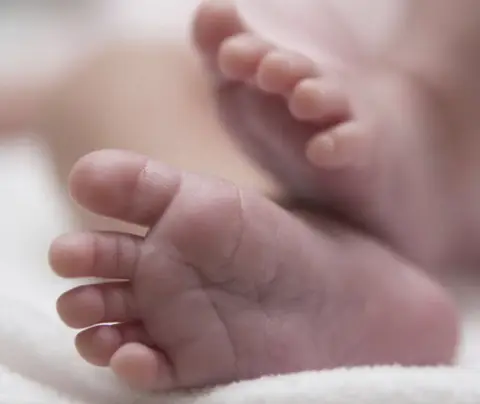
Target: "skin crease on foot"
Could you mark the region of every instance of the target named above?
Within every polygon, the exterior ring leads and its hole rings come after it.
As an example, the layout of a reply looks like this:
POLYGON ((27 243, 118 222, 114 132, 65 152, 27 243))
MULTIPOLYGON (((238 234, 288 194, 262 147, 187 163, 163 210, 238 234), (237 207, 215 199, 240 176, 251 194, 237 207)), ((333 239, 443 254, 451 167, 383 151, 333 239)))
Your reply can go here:
POLYGON ((229 182, 179 171, 137 154, 119 151, 101 151, 86 156, 76 164, 70 178, 71 194, 79 204, 92 212, 147 227, 145 238, 123 233, 76 233, 63 236, 53 243, 50 254, 51 267, 61 276, 72 278, 96 277, 101 284, 81 286, 64 294, 58 301, 58 312, 67 325, 81 329, 76 342, 78 350, 85 360, 97 366, 110 366, 119 378, 135 388, 166 391, 181 388, 203 387, 266 375, 345 366, 394 363, 416 365, 447 363, 453 359, 457 338, 457 319, 454 305, 444 290, 428 279, 417 268, 366 236, 321 217, 294 216, 258 194, 243 190, 229 182))
POLYGON ((402 18, 377 49, 356 40, 342 16, 332 17, 327 26, 311 22, 322 14, 331 15, 331 5, 329 1, 307 2, 300 8, 293 2, 283 1, 269 2, 270 13, 264 12, 268 7, 246 0, 238 2, 264 15, 256 19, 273 31, 275 26, 292 31, 291 47, 309 49, 304 43, 320 40, 327 56, 321 63, 317 54, 298 53, 272 43, 248 27, 231 0, 207 0, 198 9, 193 26, 193 38, 216 90, 220 115, 229 132, 259 164, 275 175, 296 197, 333 207, 354 222, 385 240, 399 252, 433 271, 461 264, 478 265, 477 247, 470 240, 476 239, 480 229, 480 224, 471 218, 478 217, 478 180, 472 173, 478 172, 478 118, 473 105, 478 105, 480 94, 471 84, 475 79, 479 61, 472 57, 474 46, 480 46, 477 21, 480 17, 479 2, 443 0, 434 4, 430 0, 403 0, 402 18), (289 15, 304 19, 294 33, 289 15), (324 34, 330 27, 338 31, 324 34), (331 38, 342 38, 341 44, 331 38))

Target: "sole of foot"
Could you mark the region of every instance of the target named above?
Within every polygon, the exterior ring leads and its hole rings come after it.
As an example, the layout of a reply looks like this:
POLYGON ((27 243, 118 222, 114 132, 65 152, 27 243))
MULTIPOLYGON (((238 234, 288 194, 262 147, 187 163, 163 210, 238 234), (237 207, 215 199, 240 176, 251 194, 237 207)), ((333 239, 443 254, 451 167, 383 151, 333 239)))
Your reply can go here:
POLYGON ((311 219, 294 216, 263 197, 243 191, 230 183, 182 172, 136 154, 117 151, 102 151, 83 157, 74 168, 70 180, 71 194, 79 204, 94 213, 142 226, 149 229, 145 237, 122 233, 77 233, 61 236, 51 247, 50 262, 57 275, 70 278, 97 278, 98 284, 81 286, 67 292, 58 301, 59 315, 68 326, 82 330, 76 340, 78 351, 85 360, 97 366, 110 366, 117 376, 134 388, 166 391, 181 388, 201 387, 275 374, 346 366, 382 364, 431 365, 450 362, 454 355, 458 331, 454 306, 446 293, 417 270, 371 240, 326 217, 311 219))

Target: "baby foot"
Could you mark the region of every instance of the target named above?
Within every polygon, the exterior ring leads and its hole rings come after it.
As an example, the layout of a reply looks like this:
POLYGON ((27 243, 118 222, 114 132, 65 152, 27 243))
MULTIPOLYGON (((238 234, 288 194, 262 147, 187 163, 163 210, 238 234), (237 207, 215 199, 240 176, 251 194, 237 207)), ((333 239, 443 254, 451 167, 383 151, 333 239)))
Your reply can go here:
POLYGON ((441 138, 448 127, 422 83, 377 61, 359 59, 344 68, 319 65, 306 57, 270 44, 248 29, 230 0, 207 0, 198 8, 193 28, 193 38, 214 79, 221 117, 233 135, 260 164, 276 176, 293 196, 329 206, 388 242, 404 255, 428 267, 435 266, 452 251, 445 246, 456 244, 449 239, 452 223, 447 222, 451 193, 444 193, 445 185, 436 177, 438 160, 430 135, 441 138))
POLYGON ((91 327, 77 335, 77 348, 84 359, 98 366, 110 366, 121 379, 136 388, 167 390, 218 384, 273 374, 364 364, 391 364, 420 365, 444 363, 452 361, 457 337, 457 319, 452 304, 443 290, 375 243, 325 219, 312 227, 260 196, 245 193, 229 183, 179 172, 135 154, 106 151, 90 154, 77 164, 71 176, 71 192, 80 204, 95 213, 146 226, 149 230, 144 238, 127 234, 85 233, 63 236, 53 244, 50 257, 53 269, 64 277, 92 277, 105 281, 97 285, 85 285, 67 292, 58 301, 58 312, 67 325, 77 328, 91 327))
POLYGON ((361 160, 362 151, 358 145, 368 138, 361 136, 343 136, 347 133, 351 135, 354 125, 345 122, 350 118, 350 109, 347 97, 334 74, 323 71, 310 59, 302 55, 274 46, 247 29, 231 2, 214 0, 204 2, 198 9, 193 28, 193 36, 199 50, 214 77, 218 91, 220 112, 225 115, 225 122, 235 137, 240 139, 250 152, 260 158, 260 163, 270 169, 288 184, 309 184, 304 180, 299 180, 299 173, 311 178, 314 171, 304 159, 305 147, 309 139, 315 139, 307 154, 316 165, 326 168, 341 168, 361 160), (280 165, 278 160, 279 152, 282 156, 280 165), (314 133, 322 133, 319 138, 314 133))
MULTIPOLYGON (((253 33, 239 28, 240 32, 225 39, 218 47, 217 55, 220 80, 242 82, 267 94, 284 97, 290 115, 300 122, 306 122, 318 127, 319 132, 313 135, 307 146, 307 156, 312 163, 322 168, 344 168, 350 165, 355 165, 365 157, 365 145, 368 139, 368 133, 361 133, 356 122, 351 122, 351 113, 346 93, 341 88, 338 77, 331 74, 324 74, 312 60, 297 53, 276 47, 269 44, 253 33)), ((213 19, 220 13, 236 13, 231 9, 226 9, 226 3, 210 2, 204 4, 204 8, 199 10, 197 22, 199 25, 197 38, 202 36, 202 23, 207 24, 209 18, 213 19)))

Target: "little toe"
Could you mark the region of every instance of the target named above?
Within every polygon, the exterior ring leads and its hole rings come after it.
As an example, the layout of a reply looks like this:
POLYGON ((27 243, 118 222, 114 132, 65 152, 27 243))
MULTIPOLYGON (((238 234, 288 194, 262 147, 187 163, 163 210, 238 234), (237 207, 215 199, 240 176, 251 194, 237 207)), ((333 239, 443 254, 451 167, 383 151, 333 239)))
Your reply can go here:
POLYGON ((217 61, 219 48, 225 39, 246 31, 242 21, 233 2, 228 0, 208 0, 202 2, 197 9, 193 20, 192 29, 192 39, 200 53, 209 65, 215 65, 217 61))
POLYGON ((367 131, 362 128, 356 121, 352 121, 339 125, 330 131, 317 133, 307 144, 306 155, 310 163, 320 168, 331 168, 336 169, 348 166, 361 167, 368 161, 369 153, 369 148, 372 140, 367 131))
POLYGON ((218 63, 222 74, 227 78, 233 80, 246 80, 251 79, 256 73, 259 65, 272 46, 255 35, 250 33, 242 33, 225 40, 220 47, 218 55, 218 63))
POLYGON ((108 366, 114 354, 124 345, 130 343, 140 343, 146 345, 152 345, 152 341, 142 326, 136 323, 123 323, 125 324, 107 325, 101 325, 90 328, 81 332, 77 335, 75 343, 77 350, 82 357, 84 359, 91 364, 98 366, 108 366))
POLYGON ((276 49, 269 52, 262 60, 257 70, 256 82, 260 89, 266 92, 285 95, 289 95, 300 80, 315 76, 317 75, 317 69, 314 63, 308 58, 292 52, 276 49))
POLYGON ((318 78, 309 78, 300 81, 293 91, 289 99, 289 110, 296 119, 304 121, 310 121, 313 123, 320 123, 325 120, 342 119, 346 119, 349 114, 349 106, 346 96, 334 82, 318 78))
POLYGON ((117 350, 111 359, 110 366, 119 379, 123 381, 132 388, 144 390, 161 390, 163 391, 170 390, 175 387, 173 381, 172 372, 172 368, 164 354, 145 345, 138 343, 130 343, 122 346, 117 350))
POLYGON ((136 304, 133 297, 130 283, 126 282, 118 282, 93 285, 80 286, 65 293, 57 300, 57 310, 61 319, 69 326, 73 328, 84 328, 101 323, 126 322, 138 319, 136 304))
POLYGON ((135 270, 141 243, 143 239, 137 236, 125 234, 85 232, 67 234, 59 237, 52 243, 49 254, 49 259, 52 269, 60 276, 67 278, 94 277, 112 279, 131 279, 135 270))

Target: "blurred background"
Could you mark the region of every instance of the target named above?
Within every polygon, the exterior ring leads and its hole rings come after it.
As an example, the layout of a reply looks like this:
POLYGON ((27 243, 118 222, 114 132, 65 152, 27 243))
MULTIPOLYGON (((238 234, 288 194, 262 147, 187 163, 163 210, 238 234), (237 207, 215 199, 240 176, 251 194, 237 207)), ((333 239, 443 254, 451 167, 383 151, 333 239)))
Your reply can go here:
MULTIPOLYGON (((56 76, 75 66, 78 61, 110 42, 130 38, 160 38, 173 44, 185 42, 187 25, 198 0, 158 1, 154 0, 8 0, 0 2, 0 98, 2 90, 56 76)), ((39 306, 52 314, 56 291, 52 288, 64 289, 65 284, 51 276, 47 263, 47 249, 52 238, 70 227, 70 212, 62 197, 62 193, 48 153, 27 133, 16 133, 14 137, 6 137, 0 143, 0 272, 4 287, 0 287, 0 295, 11 294, 16 298, 38 299, 39 306)))
POLYGON ((2 54, 0 61, 0 72, 2 76, 39 75, 57 69, 90 48, 99 46, 106 41, 122 37, 169 37, 173 38, 184 35, 190 14, 198 2, 197 0, 158 1, 152 0, 36 0, 7 0, 0 2, 0 50, 2 54))

